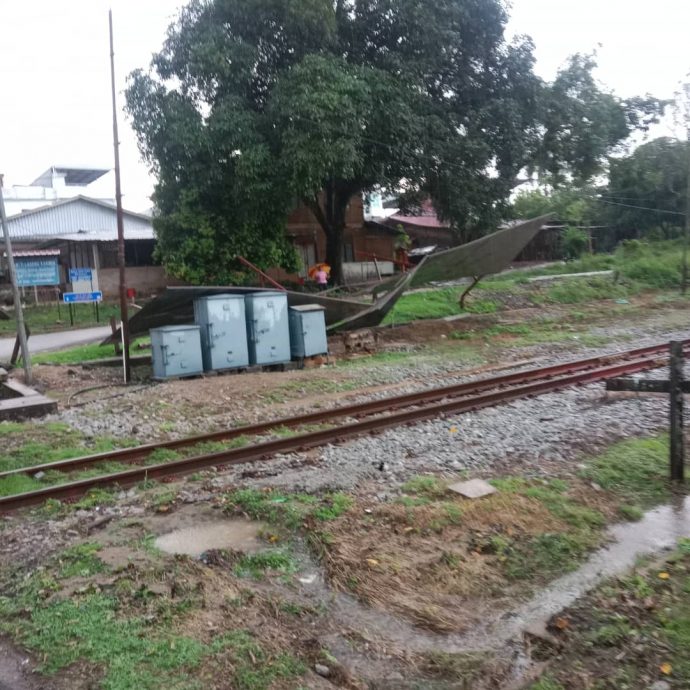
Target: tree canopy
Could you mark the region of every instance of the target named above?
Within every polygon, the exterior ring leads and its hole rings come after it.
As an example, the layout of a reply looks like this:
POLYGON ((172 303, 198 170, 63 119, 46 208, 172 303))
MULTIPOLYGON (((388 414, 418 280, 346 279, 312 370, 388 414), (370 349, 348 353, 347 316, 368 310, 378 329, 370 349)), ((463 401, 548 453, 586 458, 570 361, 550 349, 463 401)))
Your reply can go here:
POLYGON ((422 198, 431 198, 440 216, 451 223, 461 239, 471 239, 495 227, 521 174, 548 175, 555 184, 564 179, 585 180, 600 171, 608 153, 635 129, 650 124, 663 105, 651 98, 623 101, 601 89, 593 79, 594 58, 575 55, 550 85, 535 77, 532 42, 524 36, 508 44, 503 34, 508 16, 501 0, 193 0, 180 14, 148 71, 133 72, 127 92, 127 107, 144 156, 158 178, 155 195, 160 254, 173 273, 200 283, 228 280, 234 254, 242 253, 263 267, 278 264, 289 267, 294 259, 284 235, 287 214, 299 199, 311 209, 327 237, 327 259, 340 280, 346 209, 354 196, 380 186, 401 193, 403 206, 414 207, 422 198))
POLYGON ((653 229, 659 231, 663 236, 670 237, 683 225, 686 206, 688 163, 688 142, 662 137, 641 145, 630 156, 611 160, 608 186, 602 192, 602 199, 607 208, 607 220, 611 225, 633 231, 638 235, 643 235, 653 229))

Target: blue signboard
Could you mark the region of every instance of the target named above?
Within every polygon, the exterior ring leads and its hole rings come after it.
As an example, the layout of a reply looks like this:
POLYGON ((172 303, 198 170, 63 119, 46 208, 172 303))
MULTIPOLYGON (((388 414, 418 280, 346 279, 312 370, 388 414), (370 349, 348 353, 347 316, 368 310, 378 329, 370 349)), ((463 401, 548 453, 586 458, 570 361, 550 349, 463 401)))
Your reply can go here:
POLYGON ((95 291, 93 292, 77 293, 71 292, 67 293, 63 293, 63 301, 66 303, 82 303, 87 302, 89 303, 102 301, 103 296, 101 291, 95 291))
POLYGON ((48 286, 59 285, 60 282, 57 257, 42 257, 30 258, 18 257, 15 261, 18 285, 21 287, 38 286, 48 286))
POLYGON ((69 276, 70 282, 85 281, 92 281, 92 268, 78 268, 76 269, 69 269, 69 276))

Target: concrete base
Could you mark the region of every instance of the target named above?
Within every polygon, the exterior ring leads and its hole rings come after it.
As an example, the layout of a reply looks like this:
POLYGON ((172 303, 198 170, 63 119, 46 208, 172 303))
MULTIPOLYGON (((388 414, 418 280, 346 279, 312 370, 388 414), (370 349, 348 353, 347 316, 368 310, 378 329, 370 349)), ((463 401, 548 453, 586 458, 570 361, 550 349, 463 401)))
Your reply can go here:
POLYGON ((43 416, 57 411, 57 402, 16 381, 7 380, 0 384, 0 421, 14 421, 43 416))

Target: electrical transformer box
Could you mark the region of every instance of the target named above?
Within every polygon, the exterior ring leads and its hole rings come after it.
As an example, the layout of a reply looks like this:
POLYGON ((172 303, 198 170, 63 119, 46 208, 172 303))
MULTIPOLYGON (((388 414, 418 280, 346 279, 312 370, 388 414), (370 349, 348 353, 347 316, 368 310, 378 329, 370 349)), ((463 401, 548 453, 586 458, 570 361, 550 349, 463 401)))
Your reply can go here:
POLYGON ((245 295, 247 337, 249 349, 249 362, 253 365, 264 365, 279 364, 289 362, 291 358, 287 294, 279 292, 265 291, 245 295))
POLYGON ((200 328, 203 366, 205 371, 245 367, 249 364, 244 295, 220 294, 197 299, 194 303, 195 322, 200 328))
POLYGON ((156 379, 191 376, 203 373, 200 333, 199 327, 190 325, 159 327, 150 331, 152 350, 153 374, 156 379))
POLYGON ((319 305, 301 305, 289 307, 289 314, 291 350, 291 354, 294 359, 298 359, 328 353, 328 347, 325 318, 325 309, 319 305))

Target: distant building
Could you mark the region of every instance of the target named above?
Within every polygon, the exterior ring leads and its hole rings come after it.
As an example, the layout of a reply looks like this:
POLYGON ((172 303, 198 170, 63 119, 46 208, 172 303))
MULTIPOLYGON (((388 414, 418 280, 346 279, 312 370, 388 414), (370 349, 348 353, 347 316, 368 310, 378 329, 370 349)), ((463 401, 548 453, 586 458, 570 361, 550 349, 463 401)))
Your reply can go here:
MULTIPOLYGON (((117 264, 117 222, 114 202, 89 197, 80 193, 89 184, 102 176, 108 170, 52 166, 30 185, 2 189, 8 217, 8 228, 18 262, 35 265, 57 261, 57 274, 45 271, 46 280, 52 280, 50 285, 33 285, 35 291, 45 299, 59 292, 101 291, 106 299, 116 297, 120 288, 117 264), (70 269, 91 269, 92 279, 74 284, 70 282, 70 269), (51 278, 56 274, 57 284, 51 278)), ((160 292, 171 281, 162 267, 154 264, 155 237, 151 219, 148 215, 124 211, 124 224, 127 286, 144 295, 160 292)), ((6 260, 0 251, 0 285, 8 282, 6 260)))
MULTIPOLYGON (((3 195, 7 215, 11 216, 63 200, 75 197, 85 193, 86 187, 99 179, 110 171, 106 168, 101 168, 66 166, 53 165, 40 175, 31 183, 27 185, 14 185, 10 187, 3 186, 3 195)), ((114 199, 99 199, 103 201, 109 201, 114 205, 114 199)))

